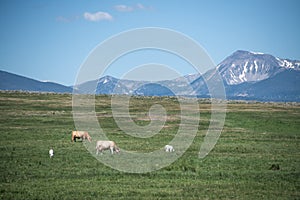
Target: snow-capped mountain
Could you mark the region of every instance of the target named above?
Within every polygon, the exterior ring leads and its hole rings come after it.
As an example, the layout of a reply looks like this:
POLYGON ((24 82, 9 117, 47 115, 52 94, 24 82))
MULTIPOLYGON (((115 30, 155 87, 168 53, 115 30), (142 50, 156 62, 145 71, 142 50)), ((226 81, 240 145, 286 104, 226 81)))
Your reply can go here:
POLYGON ((259 53, 244 51, 239 50, 235 52, 220 63, 217 67, 221 75, 225 81, 229 85, 236 85, 247 82, 256 82, 264 80, 272 77, 279 73, 283 72, 285 70, 289 69, 296 70, 300 70, 300 61, 295 61, 287 59, 280 59, 268 54, 259 53))

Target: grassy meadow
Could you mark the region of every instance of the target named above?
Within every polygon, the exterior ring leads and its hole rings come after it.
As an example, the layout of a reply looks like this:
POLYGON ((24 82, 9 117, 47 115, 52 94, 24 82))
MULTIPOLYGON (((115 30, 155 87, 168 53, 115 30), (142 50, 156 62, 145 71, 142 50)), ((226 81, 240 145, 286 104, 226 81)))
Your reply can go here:
MULTIPOLYGON (((160 170, 142 174, 125 173, 107 167, 92 156, 80 141, 71 143, 71 131, 75 129, 72 112, 72 94, 59 94, 8 92, 0 92, 0 118, 1 126, 0 155, 1 159, 0 170, 0 199, 154 199, 300 199, 300 104, 288 103, 228 102, 225 125, 221 135, 214 149, 203 159, 198 159, 198 153, 208 127, 210 118, 210 101, 199 99, 199 106, 201 119, 198 132, 192 144, 183 156, 170 165, 160 170), (54 158, 50 159, 48 152, 52 146, 55 152, 54 158)), ((132 97, 130 104, 130 111, 134 121, 141 126, 149 123, 147 112, 151 105, 158 103, 164 106, 168 114, 167 122, 159 134, 147 139, 131 137, 123 133, 115 123, 111 112, 109 95, 96 96, 96 109, 99 122, 109 138, 117 142, 120 147, 127 150, 149 152, 168 143, 176 133, 180 120, 176 116, 180 115, 179 105, 175 98, 165 97, 132 97)), ((122 153, 112 156, 122 156, 122 153)))

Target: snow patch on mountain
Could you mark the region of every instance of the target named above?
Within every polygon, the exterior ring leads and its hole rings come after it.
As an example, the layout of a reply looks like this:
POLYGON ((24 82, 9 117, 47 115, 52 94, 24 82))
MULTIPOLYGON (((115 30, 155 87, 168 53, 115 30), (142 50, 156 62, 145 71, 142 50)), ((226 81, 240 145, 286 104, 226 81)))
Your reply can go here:
POLYGON ((254 54, 255 55, 263 55, 265 53, 259 52, 250 51, 250 53, 254 54))
POLYGON ((108 81, 106 78, 103 82, 103 84, 107 83, 108 81))

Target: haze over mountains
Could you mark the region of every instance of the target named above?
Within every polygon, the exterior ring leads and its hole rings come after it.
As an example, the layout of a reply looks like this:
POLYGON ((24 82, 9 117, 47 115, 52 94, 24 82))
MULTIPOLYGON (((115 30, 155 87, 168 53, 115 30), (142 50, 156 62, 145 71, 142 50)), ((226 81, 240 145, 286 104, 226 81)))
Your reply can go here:
MULTIPOLYGON (((197 97, 210 98, 211 91, 208 90, 206 83, 211 80, 217 69, 221 76, 225 89, 227 99, 253 100, 264 101, 293 101, 300 102, 300 61, 287 59, 281 59, 268 54, 258 53, 239 50, 230 55, 213 69, 208 71, 202 75, 198 74, 188 75, 171 80, 155 82, 124 80, 120 80, 116 78, 109 76, 102 77, 97 80, 92 80, 79 85, 74 86, 74 92, 80 93, 101 94, 118 94, 135 95, 158 96, 169 96, 178 95, 187 96, 196 95, 197 97)), ((43 92, 72 92, 72 88, 54 83, 42 82, 11 74, 6 72, 0 71, 0 90, 19 90, 43 92)))

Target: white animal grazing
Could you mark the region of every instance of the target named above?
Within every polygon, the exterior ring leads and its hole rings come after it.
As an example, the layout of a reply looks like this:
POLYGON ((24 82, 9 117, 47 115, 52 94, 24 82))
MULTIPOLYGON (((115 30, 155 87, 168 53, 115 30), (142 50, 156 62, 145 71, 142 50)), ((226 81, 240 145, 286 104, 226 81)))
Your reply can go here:
POLYGON ((49 155, 51 159, 54 155, 54 150, 51 148, 49 151, 49 155))
POLYGON ((173 152, 176 150, 172 147, 174 146, 169 145, 165 145, 164 149, 165 149, 166 152, 173 152))
POLYGON ((98 155, 100 151, 101 155, 103 150, 107 150, 110 149, 112 155, 114 151, 117 153, 121 152, 120 151, 120 149, 119 149, 114 141, 103 141, 99 140, 98 142, 97 140, 96 146, 96 150, 97 150, 96 154, 98 155))

